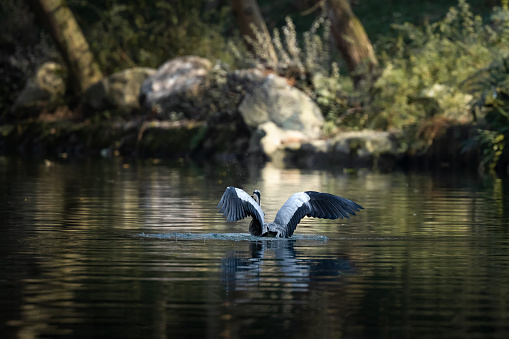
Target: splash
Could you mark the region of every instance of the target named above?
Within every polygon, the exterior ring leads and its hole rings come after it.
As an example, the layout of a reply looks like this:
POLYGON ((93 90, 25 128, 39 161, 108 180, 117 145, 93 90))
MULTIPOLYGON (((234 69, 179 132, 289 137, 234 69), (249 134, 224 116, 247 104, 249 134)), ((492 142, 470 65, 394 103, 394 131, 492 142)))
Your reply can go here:
POLYGON ((143 233, 135 235, 137 236, 147 238, 179 240, 217 240, 240 241, 256 241, 265 240, 278 241, 301 240, 327 241, 328 237, 321 235, 294 235, 290 238, 270 238, 254 236, 246 233, 162 233, 148 234, 143 233))

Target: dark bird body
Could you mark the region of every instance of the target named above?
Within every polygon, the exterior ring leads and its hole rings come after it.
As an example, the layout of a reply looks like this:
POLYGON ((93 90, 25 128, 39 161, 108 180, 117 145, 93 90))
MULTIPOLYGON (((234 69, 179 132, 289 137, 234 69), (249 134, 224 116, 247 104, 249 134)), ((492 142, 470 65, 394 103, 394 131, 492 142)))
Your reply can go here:
POLYGON ((273 222, 267 224, 264 220, 264 213, 261 207, 261 196, 259 191, 255 190, 251 196, 241 189, 233 187, 227 187, 219 203, 218 207, 223 216, 227 217, 227 221, 237 221, 249 216, 253 217, 249 227, 249 231, 251 235, 266 237, 281 237, 286 238, 292 235, 301 219, 305 216, 319 218, 329 219, 348 218, 363 207, 352 201, 332 194, 312 191, 301 192, 293 194, 283 205, 277 213, 273 222))

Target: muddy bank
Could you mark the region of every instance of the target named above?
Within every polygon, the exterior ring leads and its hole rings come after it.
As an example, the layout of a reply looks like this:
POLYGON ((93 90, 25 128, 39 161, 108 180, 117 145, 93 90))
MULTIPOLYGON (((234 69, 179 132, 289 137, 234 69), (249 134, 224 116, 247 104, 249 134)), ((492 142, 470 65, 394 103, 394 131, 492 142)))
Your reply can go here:
POLYGON ((246 146, 234 136, 242 132, 242 127, 232 124, 210 127, 204 122, 192 121, 167 122, 163 121, 144 121, 83 123, 73 123, 65 121, 49 122, 43 122, 39 121, 0 126, 0 153, 7 155, 19 154, 42 157, 103 156, 122 156, 152 158, 182 158, 211 160, 231 157, 242 152, 246 146))
POLYGON ((243 162, 254 158, 262 162, 271 161, 281 166, 294 166, 304 168, 324 168, 328 167, 361 168, 388 170, 407 167, 428 168, 466 168, 477 169, 480 162, 480 152, 477 148, 465 149, 465 142, 476 133, 475 127, 468 125, 454 125, 446 127, 431 140, 416 147, 407 145, 408 139, 403 133, 372 131, 348 132, 339 134, 334 137, 311 140, 298 140, 282 143, 269 155, 252 146, 253 132, 240 122, 233 122, 213 125, 207 122, 189 120, 174 122, 140 120, 117 122, 88 122, 74 123, 67 121, 44 122, 36 121, 0 126, 0 153, 4 155, 25 155, 39 157, 68 157, 97 156, 108 157, 115 156, 170 159, 186 159, 197 162, 243 162))

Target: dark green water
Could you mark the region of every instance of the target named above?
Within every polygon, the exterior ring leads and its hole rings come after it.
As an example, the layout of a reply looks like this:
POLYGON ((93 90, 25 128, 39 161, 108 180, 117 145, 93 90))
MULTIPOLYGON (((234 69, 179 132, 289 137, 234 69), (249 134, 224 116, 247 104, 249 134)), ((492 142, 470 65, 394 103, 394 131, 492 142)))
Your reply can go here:
POLYGON ((235 165, 219 168, 200 168, 162 163, 109 161, 53 162, 0 158, 0 338, 132 338, 207 337, 244 338, 248 337, 329 338, 508 338, 509 331, 509 182, 501 180, 445 173, 441 175, 361 172, 350 174, 319 171, 282 170, 269 167, 252 171, 235 165), (272 220, 279 208, 293 192, 315 190, 337 194, 356 201, 366 208, 357 216, 345 221, 305 219, 290 240, 264 240, 247 235, 248 220, 229 224, 217 213, 216 206, 225 188, 230 185, 262 191, 262 204, 268 220, 272 220))

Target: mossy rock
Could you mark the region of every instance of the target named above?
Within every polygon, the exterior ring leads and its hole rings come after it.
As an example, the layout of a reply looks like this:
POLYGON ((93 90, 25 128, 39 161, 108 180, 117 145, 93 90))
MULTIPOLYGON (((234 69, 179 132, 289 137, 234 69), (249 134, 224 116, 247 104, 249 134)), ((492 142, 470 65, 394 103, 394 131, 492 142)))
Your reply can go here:
POLYGON ((95 115, 99 112, 105 112, 110 116, 124 116, 135 111, 140 111, 140 106, 138 98, 143 81, 155 73, 154 69, 143 67, 135 67, 118 72, 104 78, 88 88, 81 98, 84 115, 89 116, 95 115))
POLYGON ((53 62, 46 62, 38 68, 35 75, 28 80, 24 88, 18 96, 12 108, 13 113, 17 119, 23 119, 31 116, 35 116, 45 110, 52 111, 64 103, 66 75, 62 66, 53 62))

